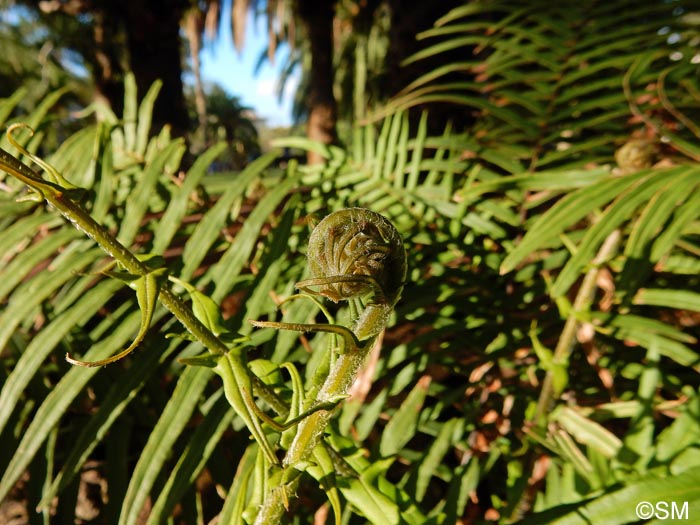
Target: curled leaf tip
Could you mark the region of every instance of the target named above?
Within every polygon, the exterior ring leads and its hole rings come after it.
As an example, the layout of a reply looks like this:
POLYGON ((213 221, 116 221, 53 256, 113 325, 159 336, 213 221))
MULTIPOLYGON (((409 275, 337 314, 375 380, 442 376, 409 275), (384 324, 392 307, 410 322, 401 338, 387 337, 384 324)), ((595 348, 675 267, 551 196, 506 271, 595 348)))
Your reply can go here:
POLYGON ((93 362, 89 361, 84 361, 72 358, 69 353, 66 353, 65 358, 68 363, 72 365, 84 367, 89 368, 93 368, 101 366, 108 363, 102 363, 102 361, 97 361, 93 362))
POLYGON ((311 233, 307 256, 310 278, 296 283, 296 288, 311 296, 322 296, 334 302, 349 301, 354 305, 360 305, 361 312, 354 322, 352 329, 337 325, 297 324, 250 321, 254 326, 261 328, 273 328, 303 332, 335 332, 357 348, 366 347, 368 341, 377 336, 387 324, 391 313, 402 292, 407 272, 407 258, 401 237, 392 223, 380 214, 363 208, 348 208, 332 213, 319 222, 311 233))
POLYGON ((13 133, 18 129, 27 129, 32 137, 35 133, 34 129, 29 125, 23 122, 17 122, 19 123, 14 123, 8 126, 6 134, 10 143, 19 149, 22 147, 14 140, 13 133))
POLYGON ((15 123, 9 126, 6 133, 9 142, 13 146, 23 155, 30 159, 44 170, 49 178, 49 182, 62 187, 56 189, 77 189, 77 187, 64 178, 54 167, 39 157, 30 152, 21 144, 16 140, 13 134, 17 129, 29 129, 30 137, 35 134, 34 128, 25 123, 15 123))
POLYGON ((349 208, 334 212, 323 219, 314 229, 309 240, 308 261, 311 278, 298 284, 300 288, 308 292, 324 296, 335 302, 363 296, 372 296, 372 302, 394 305, 398 299, 403 288, 407 270, 406 255, 400 235, 391 222, 378 213, 362 208, 349 208))
POLYGON ((73 358, 67 353, 65 358, 70 364, 90 368, 92 368, 104 366, 120 360, 132 353, 142 340, 142 336, 136 339, 130 346, 113 356, 101 360, 93 361, 84 361, 73 358))

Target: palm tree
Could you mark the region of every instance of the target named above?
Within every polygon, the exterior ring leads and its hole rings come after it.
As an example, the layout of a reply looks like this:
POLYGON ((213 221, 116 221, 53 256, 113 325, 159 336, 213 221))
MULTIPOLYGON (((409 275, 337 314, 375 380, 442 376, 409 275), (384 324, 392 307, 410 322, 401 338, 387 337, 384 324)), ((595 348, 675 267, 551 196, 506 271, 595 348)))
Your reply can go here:
MULTIPOLYGON (((300 48, 309 54, 310 65, 308 83, 311 87, 305 95, 305 113, 308 117, 307 134, 310 138, 328 144, 336 141, 337 103, 333 94, 333 44, 334 36, 333 25, 337 3, 332 0, 315 1, 305 0, 271 0, 266 3, 266 13, 268 29, 268 58, 272 61, 278 44, 283 41, 300 48), (301 26, 302 32, 297 32, 297 26, 301 26), (303 44, 296 40, 303 39, 303 44)), ((223 14, 230 8, 232 34, 235 48, 240 52, 244 46, 247 16, 251 9, 257 14, 262 9, 258 0, 211 0, 206 3, 203 12, 193 8, 189 13, 186 33, 189 41, 196 78, 199 60, 194 56, 201 47, 202 32, 216 39, 223 14)), ((308 161, 317 163, 320 159, 310 152, 308 161)), ((196 79, 196 85, 201 85, 201 79, 196 79)), ((200 101, 199 109, 203 108, 200 101)))
MULTIPOLYGON (((333 25, 335 9, 335 2, 330 0, 315 1, 311 0, 297 0, 296 5, 298 14, 303 24, 305 34, 308 39, 310 52, 309 89, 306 99, 306 104, 308 113, 307 136, 312 139, 327 144, 335 142, 337 135, 336 129, 337 119, 337 104, 333 92, 333 80, 334 76, 333 61, 333 25)), ((316 163, 322 161, 319 155, 309 152, 308 159, 310 163, 316 163)))
POLYGON ((90 0, 70 0, 66 1, 25 2, 25 5, 35 13, 61 46, 71 49, 80 55, 95 81, 96 97, 107 100, 117 114, 121 113, 123 96, 123 76, 128 70, 134 73, 139 92, 145 94, 154 81, 160 79, 163 84, 153 115, 155 124, 172 124, 175 134, 184 134, 188 127, 188 120, 183 91, 181 58, 180 21, 188 5, 187 0, 129 0, 121 2, 101 2, 90 0))

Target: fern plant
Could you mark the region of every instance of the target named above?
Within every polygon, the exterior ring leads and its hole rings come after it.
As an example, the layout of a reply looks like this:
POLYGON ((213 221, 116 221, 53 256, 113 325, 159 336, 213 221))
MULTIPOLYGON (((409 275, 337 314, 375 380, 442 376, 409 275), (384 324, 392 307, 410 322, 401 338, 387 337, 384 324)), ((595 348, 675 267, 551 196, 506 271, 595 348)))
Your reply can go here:
MULTIPOLYGON (((697 250, 697 128, 692 124, 698 112, 697 84, 692 65, 697 59, 697 33, 691 5, 648 5, 642 10, 630 3, 561 5, 475 2, 450 12, 421 38, 441 41, 427 47, 412 60, 458 48, 473 59, 451 64, 418 79, 381 112, 385 134, 375 150, 398 160, 383 171, 375 198, 391 200, 406 213, 427 211, 450 226, 433 232, 432 243, 443 233, 453 254, 441 257, 498 284, 487 290, 471 282, 471 291, 493 301, 489 316, 479 322, 471 311, 460 326, 471 330, 476 370, 511 370, 522 383, 498 389, 494 407, 475 411, 493 423, 482 430, 477 423, 472 434, 487 443, 491 425, 491 446, 469 449, 500 456, 509 475, 507 483, 488 484, 492 495, 480 504, 494 509, 505 520, 517 519, 534 508, 548 512, 527 522, 577 523, 581 512, 592 522, 625 523, 635 521, 634 502, 648 498, 655 503, 670 495, 656 493, 660 478, 675 475, 694 506, 695 461, 682 465, 673 459, 695 457, 695 448, 687 441, 671 445, 670 436, 688 425, 685 417, 666 413, 667 402, 693 412, 698 369, 697 323, 678 323, 698 310, 697 250), (413 172, 417 183, 403 200, 396 189, 410 172, 410 146, 393 157, 393 144, 410 145, 388 122, 402 118, 401 110, 428 100, 462 104, 472 107, 477 121, 459 140, 451 132, 440 145, 453 148, 451 167, 413 172), (502 327, 492 340, 478 340, 486 325, 502 327), (528 479, 545 483, 543 492, 515 479, 528 479), (511 455, 518 443, 529 451, 523 460, 511 455), (584 501, 602 492, 606 494, 588 505, 584 501), (433 197, 416 204, 418 194, 433 197), (609 512, 624 503, 626 512, 609 512), (636 475, 650 475, 648 480, 637 482, 636 475), (629 484, 629 489, 614 491, 619 484, 629 484), (672 420, 657 420, 662 413, 672 420)), ((441 269, 441 275, 458 283, 453 274, 441 269)), ((478 309, 480 299, 469 298, 478 309)))
MULTIPOLYGON (((150 228, 154 252, 163 254, 192 205, 190 195, 222 147, 214 147, 193 164, 182 190, 167 178, 176 171, 185 148, 181 142, 168 139, 167 130, 149 141, 150 111, 158 86, 146 95, 137 113, 133 79, 127 84, 126 125, 118 125, 114 116, 104 110, 102 122, 69 139, 54 157, 56 165, 70 167, 70 173, 85 174, 86 186, 92 186, 96 196, 91 210, 105 225, 118 225, 117 240, 69 202, 76 197, 63 177, 44 183, 15 163, 16 169, 61 211, 65 202, 86 232, 108 247, 138 279, 134 280, 141 316, 134 309, 134 303, 110 281, 100 280, 90 273, 77 278, 72 272, 86 272, 104 265, 100 253, 74 236, 39 209, 13 224, 8 242, 11 277, 4 291, 8 306, 3 313, 3 347, 12 336, 16 346, 17 365, 3 384, 3 428, 9 450, 23 451, 10 457, 1 482, 3 498, 29 466, 43 467, 34 459, 45 442, 52 452, 63 445, 48 435, 56 436, 56 425, 98 370, 61 369, 63 377, 41 403, 36 413, 18 413, 12 409, 26 394, 27 385, 57 344, 64 346, 73 361, 104 365, 140 324, 136 341, 148 346, 145 330, 150 322, 160 323, 165 311, 155 308, 155 295, 170 301, 156 283, 156 274, 122 247, 133 243, 147 211, 160 213, 163 219, 150 228), (49 321, 37 337, 23 340, 16 331, 21 324, 42 311, 49 321), (16 249, 35 236, 30 225, 54 224, 46 240, 19 254, 16 249), (56 259, 57 270, 39 275, 40 284, 29 272, 61 247, 64 255, 56 259), (86 332, 81 323, 95 323, 86 332), (106 317, 99 311, 117 309, 106 317), (84 155, 85 150, 94 152, 92 158, 84 155), (38 285, 39 293, 28 293, 38 285), (131 190, 119 184, 134 185, 131 190), (172 198, 161 197, 169 192, 172 198)), ((74 428, 67 454, 55 458, 62 468, 55 477, 51 465, 46 472, 45 490, 35 502, 48 517, 48 501, 74 483, 84 461, 94 450, 150 378, 173 352, 183 352, 184 356, 201 350, 201 342, 184 346, 179 341, 150 356, 141 354, 129 379, 103 390, 105 401, 89 425, 74 428)), ((205 371, 182 374, 170 405, 165 406, 151 438, 162 453, 151 456, 152 446, 145 445, 143 460, 135 469, 131 487, 110 486, 111 520, 129 523, 139 513, 166 458, 162 452, 169 449, 198 405, 209 376, 205 371), (188 398, 180 404, 182 393, 188 398), (115 505, 122 499, 121 510, 115 505)), ((212 209, 212 219, 199 223, 196 246, 184 246, 183 275, 191 275, 198 267, 212 243, 216 242, 231 206, 244 197, 245 185, 227 191, 212 209)), ((238 273, 253 248, 261 226, 295 181, 293 176, 264 200, 247 223, 233 252, 239 263, 224 259, 225 270, 238 273)), ((242 182, 252 180, 274 157, 269 154, 241 175, 242 182)), ((169 513, 178 500, 171 497, 165 512, 169 513)), ((173 488, 181 494, 189 483, 173 488)), ((217 411, 228 422, 232 417, 217 411)), ((76 508, 68 497, 67 508, 76 508)), ((221 424, 217 418, 212 420, 215 427, 221 424)), ((17 143, 18 150, 25 151, 23 144, 17 143)))
MULTIPOLYGON (((265 385, 293 407, 328 352, 328 337, 291 331, 254 330, 246 319, 266 319, 296 325, 318 325, 321 315, 343 320, 346 312, 308 300, 285 300, 305 275, 306 216, 359 205, 381 213, 394 223, 406 246, 408 270, 402 299, 368 357, 368 368, 326 428, 326 446, 308 463, 295 491, 304 498, 281 515, 301 523, 333 511, 340 523, 448 523, 488 521, 534 523, 635 523, 635 504, 686 497, 692 514, 698 506, 697 290, 698 246, 697 82, 692 74, 696 28, 686 4, 554 5, 473 2, 448 14, 426 36, 425 55, 456 47, 475 58, 425 75, 365 122, 358 122, 348 147, 319 145, 291 137, 276 145, 313 149, 326 158, 324 165, 298 167, 282 176, 270 168, 274 153, 236 175, 206 175, 217 146, 196 162, 183 179, 177 176, 181 146, 163 134, 148 140, 148 101, 139 109, 132 98, 123 122, 106 113, 107 122, 73 137, 49 159, 63 173, 85 174, 70 181, 95 191, 91 212, 126 244, 164 257, 167 269, 223 305, 226 328, 250 337, 249 367, 265 385), (412 125, 408 109, 425 98, 468 105, 478 118, 470 129, 447 123, 443 135, 430 136, 425 116, 412 125)), ((130 523, 151 500, 150 524, 171 518, 191 523, 216 514, 222 523, 253 522, 267 489, 279 479, 259 474, 265 460, 242 427, 208 367, 182 367, 175 358, 194 359, 205 349, 174 338, 163 350, 162 333, 173 330, 163 309, 153 310, 153 329, 130 359, 100 371, 71 369, 60 359, 65 350, 82 359, 99 359, 124 347, 141 325, 134 296, 109 279, 69 272, 104 267, 99 251, 85 251, 85 240, 34 204, 7 199, 0 242, 7 249, 1 334, 11 352, 0 400, 3 450, 13 451, 2 487, 30 469, 34 503, 60 493, 59 508, 73 514, 77 476, 88 459, 102 458, 110 482, 107 521, 130 523), (84 428, 58 426, 61 417, 86 405, 93 411, 84 428), (228 497, 207 496, 190 488, 202 472, 228 497), (128 465, 124 445, 109 428, 130 428, 136 460, 128 465), (52 273, 28 270, 43 262, 52 273), (49 225, 43 238, 35 233, 39 224, 49 225)), ((293 437, 287 430, 278 438, 283 449, 293 437)), ((40 137, 22 142, 32 152, 40 137)))
POLYGON ((472 152, 478 156, 481 148, 495 150, 483 159, 511 173, 558 168, 573 168, 610 161, 611 148, 621 146, 628 136, 646 130, 641 137, 666 143, 697 160, 697 147, 692 144, 692 134, 697 132, 697 82, 693 71, 698 51, 696 22, 692 4, 681 3, 640 5, 630 1, 619 1, 613 4, 567 2, 554 6, 541 2, 473 2, 451 11, 435 23, 436 27, 418 36, 426 47, 407 62, 413 62, 454 49, 464 49, 463 61, 448 64, 417 79, 396 96, 388 110, 411 107, 428 100, 467 105, 473 109, 476 123, 470 131, 478 146, 472 152))
POLYGON ((697 55, 697 30, 691 5, 653 5, 642 10, 630 3, 561 5, 476 2, 450 12, 421 38, 443 39, 412 59, 456 48, 475 58, 426 74, 369 119, 378 124, 357 126, 350 152, 327 149, 328 169, 335 168, 323 184, 341 199, 385 210, 409 239, 412 269, 399 315, 416 329, 390 355, 379 357, 376 383, 369 398, 374 409, 346 404, 341 422, 365 439, 383 415, 380 405, 394 398, 423 409, 413 432, 395 436, 390 418, 373 458, 396 453, 403 463, 389 466, 401 486, 416 489, 421 505, 448 512, 447 521, 470 512, 464 495, 471 492, 471 516, 498 515, 507 523, 535 510, 547 512, 525 521, 577 523, 581 512, 593 522, 634 523, 636 502, 646 499, 657 503, 684 487, 692 509, 697 503, 694 439, 675 440, 681 430, 697 435, 698 425, 692 419, 697 399, 697 277, 697 134, 698 88, 693 70, 697 55), (405 109, 426 101, 465 104, 477 115, 476 124, 460 135, 447 128, 443 137, 428 137, 424 119, 412 133, 405 109), (445 482, 442 494, 431 501, 429 487, 445 482), (658 487, 673 477, 673 489, 659 494, 658 487), (449 404, 466 392, 478 398, 449 404), (424 384, 437 375, 442 380, 426 389, 424 384), (420 326, 432 326, 429 337, 420 333, 420 326), (407 396, 401 391, 411 384, 417 387, 407 396), (433 466, 442 458, 445 468, 433 466))
MULTIPOLYGON (((313 418, 314 413, 330 411, 341 398, 400 295, 405 263, 400 239, 386 220, 357 221, 359 249, 366 250, 365 237, 380 233, 375 257, 363 252, 369 273, 362 282, 354 266, 350 275, 316 276, 301 286, 329 286, 338 279, 338 290, 351 290, 354 307, 367 310, 355 331, 322 325, 309 325, 315 330, 336 332, 345 337, 345 351, 338 361, 338 386, 332 391, 321 388, 325 402, 304 401, 302 381, 292 364, 258 359, 247 368, 248 338, 247 318, 274 314, 274 303, 265 300, 281 274, 284 253, 298 208, 298 199, 290 199, 271 240, 261 250, 251 296, 245 309, 224 324, 214 302, 187 282, 213 243, 235 200, 240 199, 248 184, 227 189, 192 231, 183 249, 182 261, 169 261, 165 253, 186 213, 191 191, 221 147, 215 147, 197 161, 181 188, 168 183, 166 168, 176 169, 183 151, 180 141, 169 141, 164 133, 148 142, 143 128, 157 87, 143 99, 136 126, 119 126, 107 112, 106 123, 97 125, 91 138, 101 154, 95 194, 112 198, 101 186, 111 184, 109 177, 116 164, 123 173, 118 179, 135 177, 135 196, 115 208, 117 236, 98 224, 77 202, 85 194, 50 165, 33 155, 12 135, 22 128, 10 126, 9 139, 17 151, 46 170, 45 180, 3 150, 2 166, 77 225, 120 263, 124 271, 107 270, 98 250, 80 251, 70 246, 63 248, 82 262, 81 271, 91 264, 99 271, 80 276, 48 274, 59 290, 49 287, 30 307, 44 301, 61 300, 74 316, 54 316, 49 308, 47 325, 34 340, 42 344, 42 353, 21 348, 17 365, 2 389, 8 419, 14 414, 11 408, 23 397, 32 374, 61 340, 60 327, 81 332, 75 316, 80 315, 84 322, 97 322, 97 331, 83 338, 66 352, 68 363, 85 366, 68 371, 37 409, 36 417, 14 427, 27 429, 11 436, 7 447, 18 451, 10 458, 2 479, 3 497, 28 467, 43 465, 35 459, 44 442, 53 455, 61 443, 49 437, 99 367, 122 359, 139 347, 143 349, 131 365, 139 370, 108 388, 87 425, 75 429, 68 455, 57 455, 58 474, 49 466, 37 504, 48 518, 50 501, 60 494, 65 508, 76 507, 69 490, 84 463, 131 404, 146 388, 147 381, 177 352, 180 362, 196 366, 180 371, 172 395, 166 400, 124 488, 109 482, 109 500, 122 503, 106 510, 118 523, 133 523, 153 493, 158 494, 147 520, 157 524, 170 515, 207 461, 236 414, 257 440, 246 449, 263 464, 253 464, 255 483, 268 486, 274 515, 289 506, 300 470, 324 480, 342 458, 315 449, 329 417, 313 418), (150 325, 171 329, 156 299, 182 322, 195 339, 185 346, 177 339, 159 352, 148 351, 158 338, 146 334, 150 325), (262 425, 293 431, 300 420, 299 435, 310 442, 299 457, 292 454, 294 443, 271 444, 262 425), (144 233, 143 218, 148 209, 162 217, 146 229, 152 237, 143 243, 152 246, 149 259, 139 259, 125 246, 144 233), (172 279, 192 296, 192 312, 163 280, 172 267, 180 268, 181 279, 172 279), (384 255, 383 236, 388 235, 398 265, 373 276, 384 255), (169 454, 178 441, 183 442, 175 468, 163 485, 157 477, 167 469, 169 454), (124 281, 136 290, 136 300, 114 296, 118 288, 102 274, 124 281), (195 411, 200 411, 205 421, 192 436, 180 435, 195 411), (265 414, 253 401, 253 392, 283 418, 281 425, 265 414), (99 315, 108 299, 118 300, 120 315, 99 315), (206 395, 214 371, 221 375, 225 387, 206 395), (291 447, 282 471, 273 447, 291 447), (282 367, 290 370, 290 387, 278 379, 282 367), (103 301, 91 303, 96 310, 89 311, 83 301, 98 295, 103 301), (312 451, 322 470, 306 465, 312 451), (372 300, 364 307, 359 298, 371 289, 372 300), (224 339, 233 326, 239 339, 224 339), (130 345, 123 344, 132 332, 137 334, 130 345), (199 355, 205 346, 215 355, 199 355), (283 397, 284 392, 294 393, 291 401, 283 397), (307 407, 292 411, 289 404, 307 407), (50 332, 55 343, 46 344, 50 332), (394 282, 391 288, 379 283, 394 282)), ((293 170, 257 203, 231 245, 204 274, 216 284, 211 297, 228 293, 237 282, 246 287, 252 283, 241 274, 270 215, 298 181, 293 170)), ((375 522, 398 521, 399 507, 356 473, 340 491, 359 502, 376 501, 362 512, 375 522)), ((235 491, 227 499, 221 516, 229 522, 251 521, 270 524, 274 519, 270 513, 256 511, 261 492, 235 491)), ((10 285, 9 317, 19 321, 32 315, 22 303, 27 290, 10 285)), ((239 175, 241 182, 253 182, 274 157, 273 152, 239 175)), ((323 483, 338 520, 342 514, 337 487, 323 483)), ((52 251, 74 237, 56 233, 52 251)), ((328 362, 320 361, 316 382, 320 388, 328 362)), ((127 84, 128 107, 134 108, 134 85, 127 84)), ((35 284, 31 275, 20 274, 14 283, 35 284)), ((253 469, 241 468, 239 472, 247 484, 253 469)), ((110 208, 94 201, 93 212, 110 208)), ((18 325, 6 325, 9 336, 18 325)), ((222 474, 230 480, 235 468, 222 474)), ((51 216, 38 211, 43 222, 51 216)), ((74 141, 65 143, 74 154, 74 141)), ((207 278, 200 278, 197 284, 206 286, 207 278)), ((40 261, 53 253, 42 251, 40 261)), ((346 463, 345 469, 352 474, 354 467, 346 463)), ((101 221, 110 225, 109 214, 101 221)))

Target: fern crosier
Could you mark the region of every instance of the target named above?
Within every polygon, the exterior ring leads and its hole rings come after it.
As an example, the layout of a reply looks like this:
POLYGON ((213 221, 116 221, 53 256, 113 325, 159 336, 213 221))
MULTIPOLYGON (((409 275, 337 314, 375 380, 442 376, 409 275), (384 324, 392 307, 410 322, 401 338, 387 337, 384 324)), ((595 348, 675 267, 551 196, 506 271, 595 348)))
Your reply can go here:
POLYGON ((278 523, 286 511, 289 499, 294 497, 301 473, 309 462, 322 463, 314 455, 332 416, 332 411, 324 407, 337 403, 347 396, 351 386, 378 336, 385 327, 392 311, 402 292, 407 270, 406 254, 400 235, 392 224, 380 214, 361 208, 349 208, 332 213, 317 224, 310 237, 307 254, 310 278, 297 283, 296 287, 306 293, 292 298, 314 295, 323 296, 335 302, 348 301, 353 320, 351 326, 337 324, 301 324, 263 321, 251 321, 256 327, 308 332, 321 332, 330 333, 341 338, 333 347, 339 353, 328 360, 328 368, 322 368, 313 375, 311 387, 305 393, 304 409, 315 411, 300 421, 282 462, 282 470, 264 498, 254 525, 266 525, 278 523))
POLYGON ((337 211, 324 218, 315 228, 310 237, 307 256, 311 278, 297 283, 298 288, 310 294, 321 295, 335 302, 346 300, 362 300, 367 302, 351 329, 359 340, 363 341, 380 333, 388 321, 388 317, 402 292, 407 270, 406 255, 401 238, 393 224, 376 212, 361 208, 350 208, 337 211))

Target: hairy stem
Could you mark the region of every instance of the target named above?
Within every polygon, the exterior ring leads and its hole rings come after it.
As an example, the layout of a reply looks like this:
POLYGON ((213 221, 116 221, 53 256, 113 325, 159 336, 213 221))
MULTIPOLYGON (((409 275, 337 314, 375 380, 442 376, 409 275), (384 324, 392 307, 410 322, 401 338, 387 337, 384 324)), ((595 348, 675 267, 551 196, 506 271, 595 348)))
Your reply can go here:
MULTIPOLYGON (((240 356, 232 355, 227 346, 195 316, 192 310, 164 283, 159 289, 158 298, 162 305, 172 313, 193 336, 199 341, 213 354, 226 357, 218 365, 224 381, 227 397, 246 424, 255 438, 260 440, 267 459, 271 463, 278 462, 266 440, 260 423, 245 400, 241 397, 255 388, 263 398, 270 400, 274 409, 280 409, 285 405, 272 390, 261 381, 252 381, 243 361, 240 356)), ((18 179, 36 192, 79 229, 96 241, 101 248, 115 259, 132 275, 147 276, 152 270, 97 222, 80 206, 71 200, 66 194, 68 190, 57 184, 45 180, 33 170, 0 148, 0 168, 18 179)))
MULTIPOLYGON (((96 241, 101 248, 115 259, 132 275, 144 276, 153 271, 97 222, 80 206, 67 197, 62 187, 44 180, 33 170, 4 150, 0 148, 0 168, 12 175, 40 194, 45 200, 55 208, 77 228, 96 241)), ((159 293, 159 300, 185 327, 188 331, 213 353, 223 355, 228 351, 227 346, 197 319, 190 308, 166 286, 162 286, 159 293)))
MULTIPOLYGON (((333 324, 299 324, 252 321, 255 326, 306 332, 327 332, 340 337, 342 351, 331 361, 330 368, 314 375, 314 385, 306 392, 305 410, 340 399, 346 396, 377 338, 387 324, 391 313, 402 292, 407 271, 406 254, 401 238, 393 224, 380 214, 361 208, 350 208, 331 213, 317 225, 310 236, 307 256, 311 278, 297 283, 297 288, 311 295, 321 295, 335 302, 347 300, 353 322, 352 327, 333 324)), ((278 525, 288 507, 290 496, 294 495, 302 471, 313 462, 314 451, 321 443, 332 415, 331 410, 318 410, 300 422, 282 463, 282 471, 266 494, 254 525, 278 525)))
MULTIPOLYGON (((254 525, 279 525, 280 521, 284 515, 286 502, 293 495, 299 480, 300 472, 297 467, 303 465, 312 459, 313 451, 320 442, 333 413, 324 409, 310 415, 299 423, 296 434, 282 462, 284 471, 282 475, 283 483, 269 490, 254 525)), ((317 396, 316 402, 321 403, 331 401, 347 394, 374 343, 376 337, 370 340, 364 341, 362 346, 345 350, 337 359, 317 396)))

